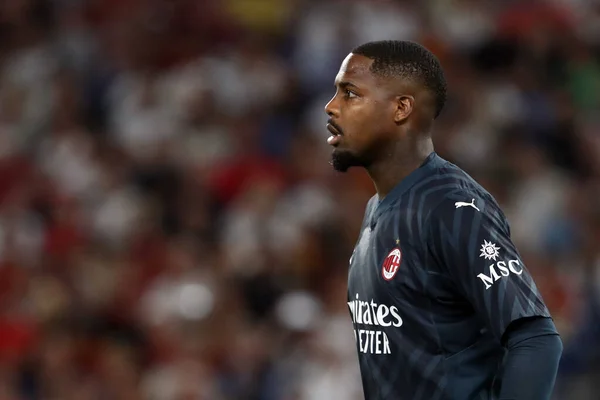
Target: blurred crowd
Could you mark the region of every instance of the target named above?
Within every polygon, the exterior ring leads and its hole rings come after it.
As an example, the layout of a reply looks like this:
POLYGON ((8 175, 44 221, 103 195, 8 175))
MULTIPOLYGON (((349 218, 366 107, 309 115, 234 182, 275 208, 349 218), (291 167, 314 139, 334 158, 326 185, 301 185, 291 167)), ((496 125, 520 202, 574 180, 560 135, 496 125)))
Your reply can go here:
POLYGON ((592 0, 517 1, 466 0, 1 0, 0 5, 0 400, 230 400, 283 400, 362 399, 362 392, 346 299, 346 269, 367 201, 375 191, 363 170, 339 174, 331 169, 323 106, 333 94, 333 80, 342 59, 356 45, 376 39, 415 39, 434 51, 443 64, 449 84, 449 100, 436 126, 435 140, 438 153, 468 171, 497 197, 509 218, 514 238, 554 317, 566 345, 555 399, 597 399, 594 382, 600 373, 600 2, 592 0))

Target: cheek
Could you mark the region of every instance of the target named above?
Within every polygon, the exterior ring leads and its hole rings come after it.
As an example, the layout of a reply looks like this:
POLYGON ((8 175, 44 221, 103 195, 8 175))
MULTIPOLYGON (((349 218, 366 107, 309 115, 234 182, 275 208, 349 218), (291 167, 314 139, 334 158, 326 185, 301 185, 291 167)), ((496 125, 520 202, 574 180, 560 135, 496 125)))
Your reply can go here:
POLYGON ((373 133, 376 137, 383 134, 385 135, 389 134, 395 127, 394 119, 393 110, 391 110, 388 104, 382 103, 378 103, 374 105, 372 110, 370 123, 371 123, 373 133))
POLYGON ((362 136, 370 136, 378 131, 380 126, 385 122, 385 114, 379 104, 375 102, 371 102, 366 104, 357 111, 354 116, 353 132, 362 136))
POLYGON ((381 131, 386 118, 386 111, 383 104, 379 102, 371 100, 363 100, 365 101, 349 104, 343 109, 342 116, 344 133, 349 141, 352 143, 353 147, 359 148, 368 147, 374 138, 381 131))
POLYGON ((374 101, 371 105, 371 112, 370 114, 375 122, 382 124, 387 123, 393 119, 393 110, 389 102, 378 101, 374 101))
POLYGON ((350 124, 350 128, 355 128, 367 126, 372 123, 374 118, 374 114, 375 110, 371 103, 365 102, 363 103, 354 105, 348 109, 347 119, 350 124))

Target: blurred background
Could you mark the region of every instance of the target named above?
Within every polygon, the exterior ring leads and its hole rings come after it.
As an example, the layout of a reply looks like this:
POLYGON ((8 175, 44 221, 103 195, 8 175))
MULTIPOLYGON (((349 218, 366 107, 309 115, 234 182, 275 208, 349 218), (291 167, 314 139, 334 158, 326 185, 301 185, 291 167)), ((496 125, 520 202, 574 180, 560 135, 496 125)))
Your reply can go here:
POLYGON ((0 400, 230 400, 362 399, 352 328, 346 304, 346 272, 367 199, 375 192, 369 179, 360 169, 344 175, 332 171, 323 108, 333 93, 333 79, 343 58, 354 46, 375 39, 410 39, 426 44, 441 60, 450 86, 449 101, 436 127, 437 152, 466 170, 496 195, 510 220, 515 240, 559 327, 565 347, 555 399, 599 399, 594 387, 600 372, 600 4, 593 0, 518 1, 464 0, 396 1, 370 0, 0 0, 0 400))

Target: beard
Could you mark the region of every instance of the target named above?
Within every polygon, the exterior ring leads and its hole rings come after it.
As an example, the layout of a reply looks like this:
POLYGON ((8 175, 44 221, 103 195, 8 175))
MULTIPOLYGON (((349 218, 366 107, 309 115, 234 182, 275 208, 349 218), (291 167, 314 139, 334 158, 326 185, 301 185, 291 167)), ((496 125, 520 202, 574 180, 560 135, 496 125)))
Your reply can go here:
POLYGON ((364 166, 363 161, 358 157, 349 151, 335 149, 332 153, 332 159, 330 163, 334 169, 339 172, 346 172, 350 168, 356 166, 364 166))

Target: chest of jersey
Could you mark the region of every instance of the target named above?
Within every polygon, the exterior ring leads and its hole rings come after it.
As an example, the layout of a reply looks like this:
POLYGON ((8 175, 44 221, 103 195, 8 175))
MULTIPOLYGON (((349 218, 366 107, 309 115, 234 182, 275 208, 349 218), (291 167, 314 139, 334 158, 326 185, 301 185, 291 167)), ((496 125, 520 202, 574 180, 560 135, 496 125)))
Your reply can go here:
POLYGON ((385 329, 387 336, 409 338, 413 344, 421 343, 425 346, 431 346, 435 341, 435 331, 432 327, 431 313, 441 309, 445 319, 460 319, 471 312, 467 309, 460 307, 461 301, 456 294, 451 281, 432 270, 431 261, 428 257, 428 246, 423 228, 419 227, 416 218, 410 218, 410 213, 391 210, 381 214, 376 221, 368 221, 364 224, 350 261, 348 280, 348 303, 355 329, 385 329))
POLYGON ((381 301, 392 300, 396 302, 409 302, 413 307, 424 294, 424 285, 427 278, 425 254, 426 246, 418 232, 414 232, 409 223, 402 221, 391 212, 380 215, 379 219, 370 223, 366 223, 361 232, 350 261, 348 293, 350 299, 357 296, 381 301))
POLYGON ((422 249, 424 245, 419 246, 418 233, 412 231, 406 220, 401 220, 394 212, 382 214, 377 221, 368 221, 364 224, 350 261, 348 280, 348 304, 356 338, 357 348, 362 359, 376 357, 371 362, 385 366, 389 359, 404 364, 410 358, 414 349, 425 349, 435 344, 430 334, 429 305, 431 301, 425 287, 428 278, 423 263, 422 249))

